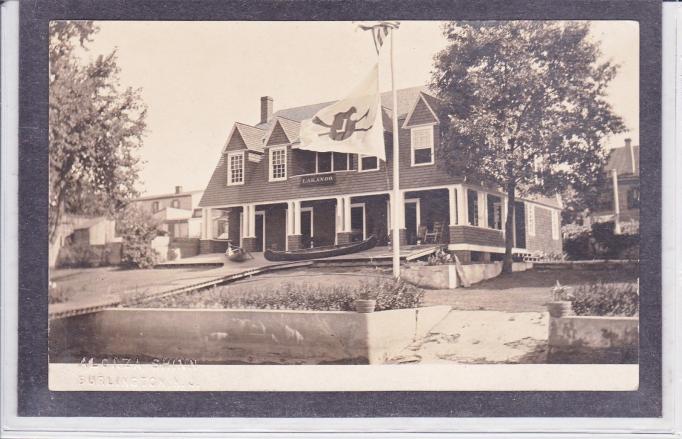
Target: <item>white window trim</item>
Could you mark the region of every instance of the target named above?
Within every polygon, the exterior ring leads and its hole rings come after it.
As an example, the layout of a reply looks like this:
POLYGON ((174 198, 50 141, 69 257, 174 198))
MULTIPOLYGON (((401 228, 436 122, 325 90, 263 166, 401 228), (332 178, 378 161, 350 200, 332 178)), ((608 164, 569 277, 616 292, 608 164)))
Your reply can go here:
MULTIPOLYGON (((435 132, 434 128, 435 123, 421 125, 410 127, 411 137, 410 141, 411 145, 411 166, 415 167, 418 166, 424 166, 433 165, 435 162, 435 132), (430 148, 431 154, 431 158, 430 162, 415 164, 415 154, 416 150, 415 145, 415 133, 421 130, 422 131, 430 128, 431 144, 430 148)), ((428 148, 422 147, 417 149, 427 149, 428 148)))
POLYGON ((268 173, 269 181, 272 182, 279 181, 283 181, 287 180, 288 176, 287 162, 288 158, 288 152, 286 146, 278 146, 274 147, 270 147, 268 154, 268 173), (273 151, 284 151, 284 176, 276 178, 273 177, 273 151))
POLYGON ((232 186, 243 185, 245 178, 245 162, 244 151, 239 151, 237 152, 231 152, 227 154, 227 185, 232 186), (240 182, 232 182, 232 176, 231 157, 240 155, 242 158, 242 178, 240 182))
POLYGON ((371 172, 380 170, 380 165, 379 160, 377 156, 368 155, 358 154, 358 172, 371 172), (362 158, 365 157, 375 157, 377 160, 377 166, 376 168, 368 169, 364 169, 362 165, 362 158))
POLYGON ((527 232, 529 236, 536 236, 536 229, 535 231, 536 226, 535 205, 531 203, 526 203, 527 227, 527 232))
POLYGON ((333 157, 334 152, 322 152, 331 154, 331 171, 319 172, 319 156, 320 152, 315 152, 315 172, 312 174, 302 174, 305 175, 309 175, 324 174, 334 172, 345 172, 350 171, 350 153, 338 153, 341 154, 346 154, 346 169, 336 170, 334 166, 334 155, 333 157))

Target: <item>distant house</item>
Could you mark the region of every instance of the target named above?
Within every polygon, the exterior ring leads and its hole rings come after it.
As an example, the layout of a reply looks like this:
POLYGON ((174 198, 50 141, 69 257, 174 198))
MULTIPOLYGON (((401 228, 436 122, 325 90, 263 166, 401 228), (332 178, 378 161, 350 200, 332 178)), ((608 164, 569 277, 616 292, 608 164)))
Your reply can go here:
POLYGON ((65 254, 62 249, 74 247, 90 247, 91 263, 96 265, 105 264, 116 264, 120 263, 122 237, 117 233, 115 220, 102 216, 92 217, 73 215, 65 215, 59 227, 57 241, 50 249, 50 266, 62 265, 74 257, 68 250, 65 254))
POLYGON ((133 205, 152 214, 157 219, 161 221, 162 225, 162 229, 166 231, 171 239, 176 238, 198 238, 201 236, 202 210, 198 206, 200 200, 203 194, 202 190, 188 191, 183 191, 182 186, 176 186, 173 193, 166 194, 142 196, 133 201, 133 205))
MULTIPOLYGON (((181 257, 193 256, 199 252, 199 239, 201 235, 203 210, 197 207, 204 191, 183 191, 181 186, 176 186, 174 193, 139 197, 130 203, 151 214, 162 223, 160 227, 169 237, 160 240, 161 244, 156 243, 157 250, 161 253, 161 258, 166 259, 168 248, 178 248, 181 257)), ((97 264, 117 264, 121 262, 122 239, 115 220, 103 216, 97 217, 66 215, 59 228, 57 241, 50 249, 50 266, 63 264, 65 253, 60 249, 73 246, 90 246, 97 260, 97 264)))
POLYGON ((590 217, 591 222, 615 221, 617 232, 623 223, 628 223, 634 221, 639 221, 640 213, 640 173, 639 158, 640 150, 638 145, 632 145, 631 139, 625 139, 625 146, 611 149, 605 169, 607 176, 606 184, 602 188, 598 202, 590 217))

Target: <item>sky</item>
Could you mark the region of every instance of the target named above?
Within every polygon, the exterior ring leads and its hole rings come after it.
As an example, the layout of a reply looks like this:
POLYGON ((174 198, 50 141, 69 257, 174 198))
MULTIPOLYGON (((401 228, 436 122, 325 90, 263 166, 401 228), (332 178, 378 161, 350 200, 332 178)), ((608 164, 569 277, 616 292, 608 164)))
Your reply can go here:
MULTIPOLYGON (((141 89, 142 98, 148 106, 147 131, 140 154, 144 164, 139 189, 145 195, 169 193, 178 185, 187 190, 204 189, 215 167, 234 121, 255 125, 260 119, 260 96, 273 96, 275 110, 339 99, 349 92, 364 76, 377 58, 370 34, 357 29, 356 22, 204 22, 98 21, 99 30, 84 57, 91 58, 117 50, 122 85, 141 89)), ((592 21, 592 37, 601 42, 604 57, 620 65, 620 71, 609 87, 609 98, 617 113, 623 117, 630 132, 609 138, 608 145, 621 146, 627 136, 639 145, 639 31, 637 22, 592 21)), ((395 37, 396 87, 403 88, 426 84, 430 79, 434 55, 445 47, 446 41, 442 34, 442 23, 434 21, 402 21, 395 37)), ((380 61, 380 88, 390 91, 389 50, 383 50, 380 61)))

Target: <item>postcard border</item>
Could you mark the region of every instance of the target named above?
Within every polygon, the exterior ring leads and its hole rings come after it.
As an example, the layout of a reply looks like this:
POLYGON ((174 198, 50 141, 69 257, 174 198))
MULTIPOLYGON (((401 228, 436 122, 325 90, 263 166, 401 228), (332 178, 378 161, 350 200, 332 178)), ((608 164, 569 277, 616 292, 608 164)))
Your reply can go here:
POLYGON ((253 2, 202 0, 195 1, 113 0, 105 2, 40 0, 20 3, 20 42, 19 213, 19 291, 18 410, 20 416, 48 416, 263 417, 503 417, 660 417, 662 404, 661 371, 661 17, 661 3, 654 0, 556 1, 438 1, 420 2, 394 1, 372 2, 273 1, 253 2), (640 142, 647 145, 640 152, 642 206, 641 237, 640 388, 635 392, 193 392, 140 393, 136 392, 49 392, 47 373, 47 237, 34 231, 47 229, 47 45, 48 21, 52 19, 134 20, 365 20, 386 19, 587 19, 632 20, 640 22, 640 142))

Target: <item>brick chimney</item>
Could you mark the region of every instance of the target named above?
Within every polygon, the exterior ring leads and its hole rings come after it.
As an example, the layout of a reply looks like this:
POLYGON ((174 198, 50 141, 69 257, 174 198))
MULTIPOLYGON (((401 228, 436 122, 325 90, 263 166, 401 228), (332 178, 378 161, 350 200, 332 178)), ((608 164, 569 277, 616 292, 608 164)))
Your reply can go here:
POLYGON ((179 194, 183 192, 183 187, 181 186, 175 186, 175 194, 179 194))
POLYGON ((269 96, 264 96, 260 98, 261 100, 261 112, 260 110, 261 118, 260 123, 263 124, 270 122, 272 118, 273 114, 273 98, 269 96))
POLYGON ((632 140, 630 138, 626 138, 625 141, 625 146, 628 150, 630 155, 631 166, 631 170, 634 175, 636 172, 636 167, 634 147, 632 144, 632 140))

